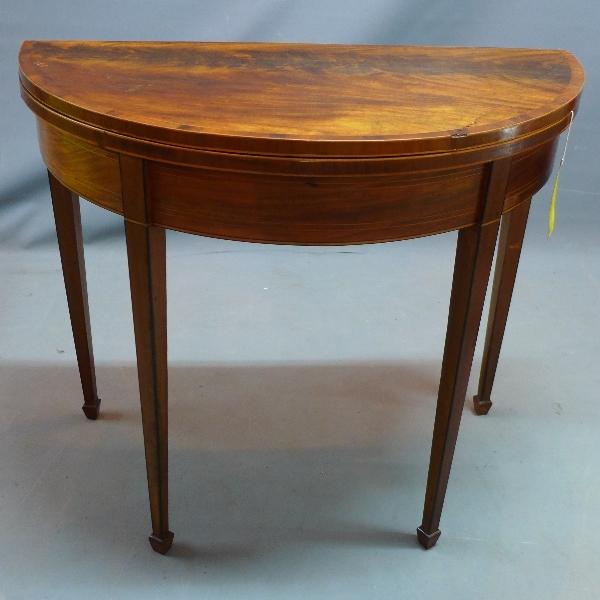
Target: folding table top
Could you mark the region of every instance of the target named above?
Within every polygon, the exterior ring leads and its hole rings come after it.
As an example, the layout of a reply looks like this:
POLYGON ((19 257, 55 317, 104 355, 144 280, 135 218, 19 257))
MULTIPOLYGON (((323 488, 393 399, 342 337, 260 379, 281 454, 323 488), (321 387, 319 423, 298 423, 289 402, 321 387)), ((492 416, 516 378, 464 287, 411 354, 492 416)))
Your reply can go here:
POLYGON ((447 152, 509 141, 551 127, 575 109, 584 81, 583 69, 575 57, 565 51, 524 49, 248 43, 53 41, 25 41, 20 51, 20 77, 24 95, 71 119, 124 136, 166 144, 238 153, 321 156, 390 156, 447 152))

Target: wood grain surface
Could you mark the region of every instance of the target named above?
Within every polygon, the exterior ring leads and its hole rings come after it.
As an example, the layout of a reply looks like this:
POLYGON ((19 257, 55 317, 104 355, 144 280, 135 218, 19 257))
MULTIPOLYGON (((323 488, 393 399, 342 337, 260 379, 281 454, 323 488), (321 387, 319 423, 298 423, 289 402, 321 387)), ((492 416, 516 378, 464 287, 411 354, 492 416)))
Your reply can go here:
POLYGON ((20 51, 20 78, 25 90, 38 101, 71 118, 127 136, 193 147, 253 153, 380 156, 447 151, 513 139, 557 122, 575 108, 583 82, 583 71, 577 60, 566 51, 522 49, 234 43, 26 41, 20 51))
POLYGON ((573 56, 561 50, 272 44, 60 41, 23 43, 20 55, 21 96, 37 117, 40 147, 49 171, 64 273, 84 393, 91 417, 98 414, 85 285, 77 193, 123 216, 125 223, 152 525, 151 545, 156 552, 167 553, 174 539, 168 523, 166 266, 165 229, 250 241, 303 244, 346 244, 395 240, 459 229, 458 241, 424 509, 417 539, 427 549, 436 542, 500 221, 502 228, 477 412, 487 413, 531 197, 550 176, 559 135, 572 120, 584 82, 583 69, 573 56))
POLYGON ((98 147, 42 120, 38 118, 38 138, 41 153, 48 170, 70 190, 87 199, 114 212, 122 213, 121 186, 118 155, 98 147))
POLYGON ((503 212, 510 210, 545 184, 552 167, 557 137, 570 120, 570 110, 576 108, 584 76, 577 60, 564 51, 475 48, 274 44, 126 42, 24 42, 20 57, 22 95, 37 115, 40 145, 48 169, 68 188, 98 204, 139 222, 210 236, 275 243, 340 244, 396 240, 468 227, 477 222, 489 163, 513 156, 503 212), (122 187, 130 184, 119 174, 119 161, 126 156, 142 159, 149 204, 147 219, 128 217, 122 187))

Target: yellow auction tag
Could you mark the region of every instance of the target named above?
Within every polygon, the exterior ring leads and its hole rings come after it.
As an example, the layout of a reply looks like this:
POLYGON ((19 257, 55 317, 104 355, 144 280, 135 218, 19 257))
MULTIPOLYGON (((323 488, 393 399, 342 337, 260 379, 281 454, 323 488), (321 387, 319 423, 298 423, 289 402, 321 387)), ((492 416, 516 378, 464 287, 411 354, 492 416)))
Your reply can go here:
POLYGON ((548 237, 549 239, 554 230, 556 217, 556 206, 558 191, 560 171, 560 166, 555 177, 553 185, 548 217, 548 237))
POLYGON ((564 164, 571 127, 574 115, 574 111, 571 111, 570 116, 570 120, 567 131, 563 152, 555 177, 553 184, 548 216, 548 230, 547 235, 549 239, 555 229, 556 214, 556 208, 558 193, 560 172, 564 164))

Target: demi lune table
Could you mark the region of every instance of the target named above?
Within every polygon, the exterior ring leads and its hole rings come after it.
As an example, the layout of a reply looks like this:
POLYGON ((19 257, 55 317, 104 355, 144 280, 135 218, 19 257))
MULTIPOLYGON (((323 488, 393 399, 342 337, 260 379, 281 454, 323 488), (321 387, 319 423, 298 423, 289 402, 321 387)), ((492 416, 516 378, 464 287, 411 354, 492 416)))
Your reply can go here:
POLYGON ((422 525, 417 530, 420 545, 430 549, 440 536, 439 525, 491 267, 500 229, 490 312, 475 413, 487 413, 532 195, 546 182, 552 169, 558 137, 573 118, 583 86, 584 72, 576 58, 563 50, 240 43, 26 41, 19 52, 21 95, 36 116, 41 152, 48 171, 60 252, 87 418, 96 419, 100 402, 96 390, 80 221, 79 196, 124 217, 152 527, 150 541, 154 550, 165 554, 174 540, 168 524, 167 461, 167 361, 165 228, 234 240, 290 244, 354 244, 398 240, 459 230, 422 525))

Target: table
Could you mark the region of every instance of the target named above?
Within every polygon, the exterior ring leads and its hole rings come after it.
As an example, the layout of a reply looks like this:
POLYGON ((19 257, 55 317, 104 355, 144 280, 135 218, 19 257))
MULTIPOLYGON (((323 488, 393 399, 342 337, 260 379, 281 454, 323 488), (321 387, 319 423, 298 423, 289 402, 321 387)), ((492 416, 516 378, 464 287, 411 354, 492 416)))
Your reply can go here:
POLYGON ((423 517, 416 536, 424 549, 434 546, 440 535, 439 525, 491 267, 500 229, 490 311, 475 413, 487 414, 532 195, 543 186, 551 173, 558 138, 576 111, 585 76, 577 58, 562 50, 301 44, 56 41, 26 41, 19 56, 21 95, 36 117, 41 154, 47 167, 61 260, 84 399, 83 410, 88 419, 97 419, 100 402, 96 387, 81 232, 79 196, 123 216, 128 257, 152 529, 150 542, 155 552, 166 553, 174 540, 168 524, 167 371, 165 228, 234 240, 288 244, 348 244, 384 242, 459 230, 423 517))

